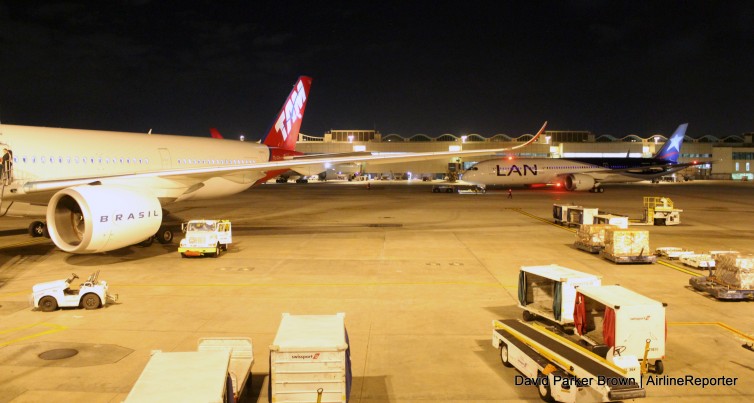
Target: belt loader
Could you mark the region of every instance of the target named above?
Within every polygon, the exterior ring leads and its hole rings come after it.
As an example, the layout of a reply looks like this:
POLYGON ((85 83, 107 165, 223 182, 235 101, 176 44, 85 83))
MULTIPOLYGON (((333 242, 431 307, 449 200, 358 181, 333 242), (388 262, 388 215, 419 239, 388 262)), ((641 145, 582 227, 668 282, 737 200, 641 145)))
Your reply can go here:
POLYGON ((492 345, 498 349, 502 363, 508 367, 515 367, 523 376, 516 375, 516 385, 536 385, 539 393, 545 401, 570 402, 603 402, 646 397, 646 391, 641 386, 639 362, 635 356, 613 357, 613 362, 603 359, 580 346, 539 326, 532 326, 515 319, 493 320, 492 345))

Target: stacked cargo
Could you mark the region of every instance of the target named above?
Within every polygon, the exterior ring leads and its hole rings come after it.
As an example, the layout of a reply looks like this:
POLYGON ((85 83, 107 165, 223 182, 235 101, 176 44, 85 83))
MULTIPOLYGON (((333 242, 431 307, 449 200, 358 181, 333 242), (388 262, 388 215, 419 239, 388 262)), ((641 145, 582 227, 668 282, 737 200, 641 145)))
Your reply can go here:
POLYGON ((605 229, 605 249, 599 254, 602 256, 617 263, 653 263, 657 259, 651 254, 649 246, 649 232, 644 230, 612 229, 605 229))
POLYGON ((576 233, 576 240, 574 244, 577 248, 593 253, 597 253, 601 249, 605 247, 605 238, 606 230, 611 229, 617 229, 616 225, 602 224, 592 224, 590 225, 583 225, 579 227, 576 233))
POLYGON ((694 289, 708 293, 714 297, 721 300, 733 300, 754 299, 754 255, 743 255, 733 251, 713 251, 709 253, 715 258, 715 270, 714 274, 707 276, 696 276, 689 279, 689 283, 694 289))
POLYGON ((733 288, 741 290, 754 290, 754 255, 720 254, 716 260, 716 271, 715 276, 717 281, 733 288))

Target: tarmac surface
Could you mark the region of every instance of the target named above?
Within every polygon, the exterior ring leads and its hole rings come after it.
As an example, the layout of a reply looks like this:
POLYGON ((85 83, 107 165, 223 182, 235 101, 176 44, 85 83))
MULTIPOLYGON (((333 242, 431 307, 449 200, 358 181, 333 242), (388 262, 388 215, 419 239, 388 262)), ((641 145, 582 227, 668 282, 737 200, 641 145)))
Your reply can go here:
POLYGON ((373 182, 370 190, 362 183, 267 184, 226 199, 184 203, 166 207, 177 221, 194 218, 224 218, 232 220, 234 244, 220 258, 180 258, 177 249, 180 232, 171 245, 136 246, 103 254, 73 255, 58 251, 48 239, 27 237, 28 219, 4 218, 0 222, 0 402, 122 402, 146 365, 152 350, 194 351, 199 337, 241 336, 253 339, 255 360, 246 402, 267 402, 268 354, 282 314, 331 314, 344 311, 352 349, 353 381, 350 402, 471 402, 540 401, 535 386, 515 386, 516 369, 504 367, 491 341, 493 319, 522 317, 515 294, 519 266, 555 264, 603 276, 603 284, 618 284, 667 304, 668 332, 664 375, 672 377, 735 378, 735 386, 646 386, 648 401, 754 401, 754 352, 742 346, 754 343, 754 301, 722 302, 688 288, 688 279, 704 272, 678 264, 618 265, 574 248, 574 231, 552 224, 552 203, 572 203, 641 219, 643 196, 669 196, 682 211, 680 226, 648 227, 651 247, 676 246, 699 251, 730 249, 754 253, 754 184, 698 181, 678 184, 607 185, 603 194, 515 188, 511 200, 503 189, 482 194, 434 194, 425 183, 373 182), (67 278, 73 271, 83 279, 97 270, 120 300, 99 310, 66 309, 48 313, 31 310, 28 298, 35 283, 67 278), (62 356, 44 360, 38 355, 59 350, 62 356))

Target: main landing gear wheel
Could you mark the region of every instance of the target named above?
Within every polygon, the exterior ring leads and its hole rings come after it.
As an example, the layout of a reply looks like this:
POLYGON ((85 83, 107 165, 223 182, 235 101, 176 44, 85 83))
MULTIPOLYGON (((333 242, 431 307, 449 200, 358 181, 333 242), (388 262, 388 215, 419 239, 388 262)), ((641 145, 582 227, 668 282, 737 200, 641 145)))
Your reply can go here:
POLYGON ((505 367, 512 367, 512 365, 509 361, 509 353, 507 345, 505 343, 501 343, 499 348, 501 361, 505 367))
POLYGON ((527 322, 534 320, 536 317, 536 315, 535 315, 530 312, 526 310, 524 310, 522 316, 523 314, 523 320, 527 322))
POLYGON ((40 221, 34 221, 29 225, 28 230, 29 235, 33 237, 41 237, 46 235, 47 233, 47 228, 45 223, 40 221))
POLYGON ((173 238, 173 233, 170 229, 162 227, 161 227, 155 235, 155 239, 161 244, 168 244, 172 242, 173 238))

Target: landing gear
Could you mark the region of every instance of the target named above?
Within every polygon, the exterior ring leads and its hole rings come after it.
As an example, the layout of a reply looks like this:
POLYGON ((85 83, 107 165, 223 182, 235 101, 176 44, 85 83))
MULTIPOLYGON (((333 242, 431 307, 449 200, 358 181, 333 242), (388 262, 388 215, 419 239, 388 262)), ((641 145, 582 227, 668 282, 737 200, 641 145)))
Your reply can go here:
POLYGON ((45 223, 40 221, 34 221, 29 225, 28 230, 29 235, 33 237, 43 237, 41 236, 50 237, 45 223))
POLYGON ((603 193, 605 189, 600 186, 596 186, 590 190, 590 192, 595 193, 603 193))
POLYGON ((155 235, 155 239, 161 244, 167 244, 173 241, 173 232, 169 229, 164 227, 160 227, 160 228, 155 235))

